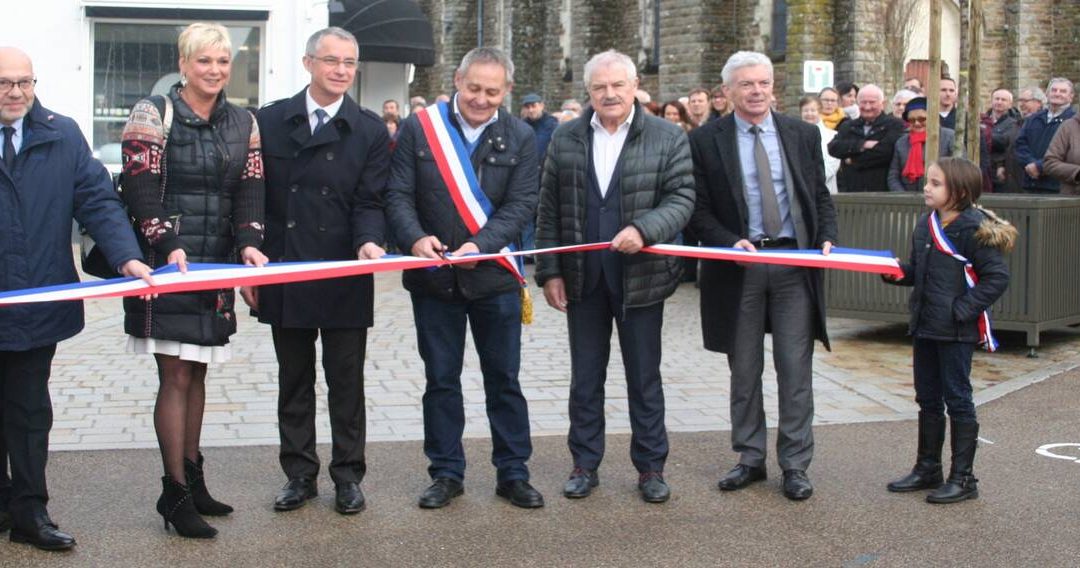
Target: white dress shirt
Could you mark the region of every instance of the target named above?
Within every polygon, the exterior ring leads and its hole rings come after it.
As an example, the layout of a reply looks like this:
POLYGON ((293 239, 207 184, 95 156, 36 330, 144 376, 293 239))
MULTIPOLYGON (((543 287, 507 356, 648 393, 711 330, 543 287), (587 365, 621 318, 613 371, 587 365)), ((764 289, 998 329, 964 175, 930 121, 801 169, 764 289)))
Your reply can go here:
POLYGON ((341 97, 336 101, 324 107, 320 106, 312 97, 309 90, 306 94, 306 106, 311 130, 313 134, 318 122, 318 118, 315 111, 320 108, 326 112, 327 116, 325 124, 329 122, 338 112, 343 102, 344 96, 341 97))
POLYGON ((610 133, 605 129, 596 113, 592 114, 591 125, 593 130, 592 147, 593 165, 600 191, 602 196, 606 196, 615 168, 628 134, 629 129, 636 111, 632 106, 629 116, 619 125, 614 133, 610 133))

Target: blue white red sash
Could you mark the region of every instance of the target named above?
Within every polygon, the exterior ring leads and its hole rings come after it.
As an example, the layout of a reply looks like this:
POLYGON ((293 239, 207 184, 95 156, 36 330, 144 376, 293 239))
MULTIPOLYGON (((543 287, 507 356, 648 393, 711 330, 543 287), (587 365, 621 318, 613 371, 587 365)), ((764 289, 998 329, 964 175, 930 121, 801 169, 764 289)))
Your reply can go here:
MULTIPOLYGON (((978 284, 978 277, 971 262, 967 258, 960 254, 949 240, 942 229, 938 215, 936 211, 931 211, 928 222, 932 240, 937 250, 954 258, 964 264, 964 271, 965 279, 968 289, 972 289, 978 284)), ((986 351, 993 352, 1000 346, 992 333, 992 326, 990 309, 988 308, 978 316, 978 327, 980 339, 979 343, 986 351)))
MULTIPOLYGON (((470 159, 470 153, 460 134, 450 122, 448 102, 432 104, 416 113, 440 174, 451 196, 457 211, 471 235, 476 235, 496 210, 480 186, 470 159)), ((495 260, 513 274, 523 286, 525 285, 524 268, 520 257, 513 258, 504 256, 495 260)), ((518 251, 513 242, 499 251, 512 253, 518 251)))
MULTIPOLYGON (((154 271, 154 287, 134 278, 117 278, 101 281, 97 280, 30 289, 0 292, 0 306, 29 303, 134 296, 210 290, 242 286, 255 286, 317 280, 482 261, 493 261, 530 255, 555 254, 602 250, 610 247, 609 241, 534 250, 506 252, 434 259, 408 256, 388 256, 374 260, 273 263, 260 267, 220 264, 190 264, 187 274, 181 274, 173 264, 154 271)), ((903 276, 891 252, 836 248, 827 257, 816 250, 796 250, 747 252, 741 249, 655 245, 642 249, 646 253, 718 260, 823 268, 903 276)))

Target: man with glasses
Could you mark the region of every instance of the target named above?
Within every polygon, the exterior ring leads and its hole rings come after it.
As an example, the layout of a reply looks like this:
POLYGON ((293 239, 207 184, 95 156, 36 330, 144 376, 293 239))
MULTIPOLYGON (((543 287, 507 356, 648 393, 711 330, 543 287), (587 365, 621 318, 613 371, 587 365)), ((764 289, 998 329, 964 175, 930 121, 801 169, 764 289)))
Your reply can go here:
MULTIPOLYGON (((373 259, 383 256, 384 224, 382 196, 389 170, 389 135, 381 117, 361 107, 347 94, 355 79, 359 47, 353 34, 333 26, 312 34, 302 62, 312 78, 309 85, 291 98, 267 105, 256 114, 263 141, 266 193, 266 232, 263 250, 273 262, 373 259)), ((373 324, 373 277, 369 275, 244 289, 244 300, 258 313, 259 321, 270 324, 279 367, 279 399, 280 463, 288 479, 274 503, 275 511, 295 510, 317 495, 316 479, 321 465, 316 451, 315 412, 316 340, 321 334, 323 367, 328 388, 332 449, 329 473, 336 486, 335 509, 342 514, 355 514, 366 506, 360 484, 366 471, 364 368, 367 329, 373 324)))
MULTIPOLYGON (((72 217, 88 230, 112 266, 124 275, 139 277, 151 283, 150 270, 144 263, 126 214, 104 166, 92 157, 87 143, 74 121, 44 108, 35 96, 36 80, 30 58, 18 49, 0 46, 0 158, 0 291, 64 284, 79 281, 73 262, 69 231, 72 217)), ((45 474, 52 409, 48 385, 51 364, 58 342, 76 335, 84 326, 83 303, 74 301, 12 306, 0 309, 0 467, 0 531, 11 528, 10 541, 27 543, 48 551, 73 548, 75 540, 51 521, 46 508, 49 499, 45 474)))

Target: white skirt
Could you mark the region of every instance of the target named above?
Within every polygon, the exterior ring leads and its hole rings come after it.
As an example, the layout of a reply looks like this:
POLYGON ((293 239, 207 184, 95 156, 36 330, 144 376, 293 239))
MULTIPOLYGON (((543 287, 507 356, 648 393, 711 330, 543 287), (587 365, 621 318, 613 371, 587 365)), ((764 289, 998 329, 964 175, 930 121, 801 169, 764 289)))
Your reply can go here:
POLYGON ((203 363, 219 363, 229 361, 231 357, 231 346, 227 344, 220 346, 206 346, 183 343, 177 341, 148 338, 139 338, 129 335, 126 348, 127 353, 146 354, 160 354, 178 357, 182 360, 203 363))

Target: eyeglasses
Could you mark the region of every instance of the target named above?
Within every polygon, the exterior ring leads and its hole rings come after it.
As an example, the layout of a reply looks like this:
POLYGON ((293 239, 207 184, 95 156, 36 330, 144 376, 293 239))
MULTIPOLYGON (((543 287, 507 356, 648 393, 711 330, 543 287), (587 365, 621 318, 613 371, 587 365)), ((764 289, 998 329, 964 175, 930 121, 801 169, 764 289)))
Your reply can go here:
POLYGON ((923 124, 927 122, 928 118, 929 117, 912 117, 908 119, 908 122, 912 123, 923 124))
POLYGON ((833 98, 820 98, 819 100, 824 103, 837 103, 839 99, 833 98))
POLYGON ((18 87, 21 91, 26 92, 33 88, 37 81, 36 79, 25 79, 17 81, 13 81, 5 79, 0 79, 0 94, 5 94, 11 91, 13 87, 18 87))
POLYGON ((1020 104, 1021 104, 1033 101, 1035 99, 1027 98, 1020 98, 1016 101, 1020 104))
POLYGON ((336 57, 330 56, 321 57, 309 56, 313 59, 318 61, 330 68, 336 68, 341 65, 343 65, 348 69, 352 69, 356 68, 358 61, 355 59, 341 59, 336 57))

